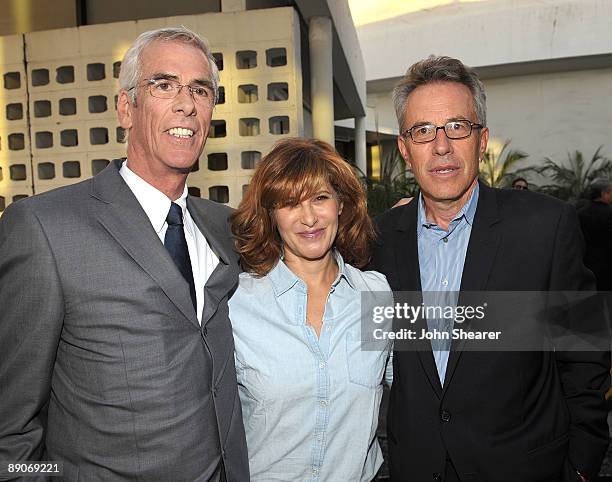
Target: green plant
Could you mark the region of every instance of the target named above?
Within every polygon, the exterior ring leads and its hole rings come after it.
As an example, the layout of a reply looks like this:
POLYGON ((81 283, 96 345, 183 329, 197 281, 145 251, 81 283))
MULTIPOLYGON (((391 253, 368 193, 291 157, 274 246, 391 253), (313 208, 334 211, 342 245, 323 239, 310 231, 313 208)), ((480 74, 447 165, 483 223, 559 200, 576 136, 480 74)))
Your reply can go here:
POLYGON ((567 163, 556 162, 550 158, 545 158, 543 166, 538 169, 538 172, 554 182, 539 187, 539 190, 564 200, 574 201, 582 197, 592 182, 598 178, 607 178, 612 176, 612 161, 601 154, 603 146, 599 146, 589 161, 585 161, 582 152, 577 150, 573 153, 568 152, 567 159, 567 163))
POLYGON ((411 172, 406 169, 404 160, 401 155, 397 146, 395 148, 384 155, 381 161, 381 174, 379 179, 369 179, 361 172, 362 178, 365 182, 367 190, 368 211, 372 217, 380 213, 390 208, 402 198, 414 196, 417 191, 418 186, 411 172))
POLYGON ((494 148, 487 149, 483 160, 480 165, 480 179, 491 187, 507 187, 510 183, 512 178, 516 177, 517 174, 524 174, 529 171, 535 170, 531 167, 515 170, 510 172, 515 165, 528 157, 528 154, 518 150, 511 149, 507 149, 511 141, 507 139, 499 151, 494 148))

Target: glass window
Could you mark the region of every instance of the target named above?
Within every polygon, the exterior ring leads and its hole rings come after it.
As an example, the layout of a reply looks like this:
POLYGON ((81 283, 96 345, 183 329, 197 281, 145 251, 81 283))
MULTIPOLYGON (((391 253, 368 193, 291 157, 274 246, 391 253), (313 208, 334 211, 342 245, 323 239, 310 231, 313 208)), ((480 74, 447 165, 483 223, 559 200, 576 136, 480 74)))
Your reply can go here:
POLYGON ((274 48, 266 50, 266 62, 268 66, 273 67, 283 66, 287 64, 287 56, 285 48, 274 48))
POLYGON ((238 103, 255 103, 258 99, 258 90, 257 85, 251 84, 242 85, 238 86, 238 103))
POLYGON ((33 69, 31 74, 32 76, 32 86, 41 86, 49 84, 49 73, 48 69, 33 69))
POLYGON ((61 66, 56 69, 56 82, 62 84, 73 83, 75 79, 74 68, 73 66, 61 66))
POLYGON ((274 135, 280 135, 289 133, 289 116, 274 116, 269 119, 269 132, 274 135))
POLYGON ((228 166, 228 157, 227 153, 212 153, 208 155, 208 169, 212 171, 216 171, 227 170, 228 166))
POLYGON ((259 119, 255 118, 243 118, 239 120, 239 132, 240 136, 256 136, 260 134, 260 126, 259 119))
POLYGON ((96 81, 105 79, 105 65, 102 63, 91 63, 87 65, 87 81, 96 81))
POLYGON ((241 169, 254 169, 257 165, 261 159, 261 152, 257 151, 245 151, 241 153, 241 169))
POLYGON ((16 133, 12 134, 9 134, 8 138, 8 142, 9 150, 15 150, 13 151, 22 150, 25 148, 25 139, 24 134, 20 133, 16 133))
POLYGON ((59 111, 60 115, 75 115, 77 111, 76 104, 76 98, 63 98, 59 100, 59 111))
POLYGON ((272 83, 268 84, 267 91, 267 99, 270 101, 284 101, 288 100, 288 84, 284 82, 277 83, 272 83))
POLYGON ((105 159, 94 159, 91 161, 92 171, 92 175, 95 175, 94 176, 99 173, 107 167, 110 162, 109 160, 105 159))
POLYGON ((240 51, 236 52, 236 63, 238 69, 251 69, 257 67, 257 52, 249 50, 247 51, 240 51))
POLYGON ((219 71, 222 71, 224 66, 223 63, 223 54, 219 52, 211 54, 214 56, 215 63, 219 71))
POLYGON ((199 197, 201 197, 201 192, 200 188, 191 186, 189 186, 188 189, 188 194, 192 196, 199 197))
POLYGON ((52 113, 51 108, 51 102, 47 100, 39 100, 34 102, 34 116, 38 118, 51 116, 52 113))
POLYGON ((4 74, 4 87, 9 90, 14 89, 18 89, 21 87, 20 80, 20 72, 9 72, 4 74))
POLYGON ((226 137, 227 134, 226 129, 226 124, 225 120, 213 120, 210 127, 209 136, 211 138, 217 138, 226 137))
POLYGON ((35 132, 35 144, 36 148, 42 149, 49 148, 53 147, 53 136, 52 132, 47 131, 35 132))
POLYGON ((90 113, 99 113, 107 111, 107 100, 106 96, 100 95, 94 96, 89 96, 88 101, 88 109, 90 113))
POLYGON ((42 180, 47 180, 55 178, 55 167, 54 163, 50 162, 44 162, 38 164, 37 168, 38 174, 38 178, 42 180))
POLYGON ((14 181, 21 181, 26 180, 27 176, 26 175, 26 168, 25 164, 14 164, 9 167, 10 175, 10 179, 14 181))
POLYGON ((78 178, 81 176, 80 161, 66 161, 62 163, 63 176, 66 178, 78 178))
POLYGON ((90 128, 90 144, 95 145, 107 144, 109 140, 108 133, 108 129, 103 127, 98 127, 96 128, 90 128))
POLYGON ((73 147, 78 145, 78 133, 76 129, 69 129, 60 131, 60 142, 62 146, 67 147, 73 147))
POLYGON ((21 103, 12 103, 6 105, 6 120, 18 120, 23 118, 23 107, 21 103))
POLYGON ((216 202, 221 203, 229 203, 229 190, 227 186, 211 186, 209 189, 209 199, 216 202))

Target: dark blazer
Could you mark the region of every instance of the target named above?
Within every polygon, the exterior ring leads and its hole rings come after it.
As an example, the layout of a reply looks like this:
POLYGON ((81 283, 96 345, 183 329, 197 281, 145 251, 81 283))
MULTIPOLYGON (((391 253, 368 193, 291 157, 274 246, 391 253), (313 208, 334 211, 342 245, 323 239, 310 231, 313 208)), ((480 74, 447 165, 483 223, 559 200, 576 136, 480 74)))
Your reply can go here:
POLYGON ((584 235, 586 248, 585 259, 585 265, 594 273, 597 283, 597 288, 602 291, 612 291, 612 209, 609 205, 599 201, 591 201, 590 203, 578 211, 581 227, 584 235))
POLYGON ((65 480, 208 480, 222 460, 228 481, 249 480, 247 453, 233 358, 234 346, 226 301, 237 285, 239 269, 227 221, 230 208, 190 196, 186 202, 193 218, 220 260, 204 288, 205 300, 201 328, 190 298, 189 288, 158 237, 144 211, 118 172, 122 160, 117 160, 95 178, 14 203, 5 212, 0 221, 0 460, 63 460, 65 480))
MULTIPOLYGON (((451 349, 444 387, 440 383, 431 351, 394 351, 394 375, 388 418, 388 435, 391 479, 396 482, 441 480, 447 456, 452 460, 462 481, 554 482, 577 479, 572 465, 589 475, 597 473, 608 443, 604 395, 609 386, 610 353, 606 352, 577 353, 531 352, 462 352, 451 349)), ((481 184, 476 214, 467 251, 461 284, 461 291, 533 291, 594 289, 593 277, 582 263, 582 243, 576 215, 572 207, 554 199, 526 191, 496 190, 481 184)), ((418 202, 386 211, 378 220, 379 238, 370 268, 385 274, 393 290, 420 291, 420 283, 416 227, 418 202)))

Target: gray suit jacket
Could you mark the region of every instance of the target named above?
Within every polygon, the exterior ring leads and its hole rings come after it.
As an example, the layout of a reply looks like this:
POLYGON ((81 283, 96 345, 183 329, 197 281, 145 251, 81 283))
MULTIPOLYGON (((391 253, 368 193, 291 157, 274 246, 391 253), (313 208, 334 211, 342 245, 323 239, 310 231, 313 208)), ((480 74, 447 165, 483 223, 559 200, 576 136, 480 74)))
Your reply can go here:
POLYGON ((188 197, 188 210, 220 260, 206 285, 204 309, 200 328, 186 283, 159 239, 142 208, 118 172, 121 163, 119 159, 93 179, 17 202, 8 208, 0 220, 0 460, 62 460, 67 480, 209 480, 222 460, 228 481, 248 481, 248 461, 233 358, 234 346, 226 301, 237 285, 239 267, 227 221, 230 208, 205 200, 188 197))

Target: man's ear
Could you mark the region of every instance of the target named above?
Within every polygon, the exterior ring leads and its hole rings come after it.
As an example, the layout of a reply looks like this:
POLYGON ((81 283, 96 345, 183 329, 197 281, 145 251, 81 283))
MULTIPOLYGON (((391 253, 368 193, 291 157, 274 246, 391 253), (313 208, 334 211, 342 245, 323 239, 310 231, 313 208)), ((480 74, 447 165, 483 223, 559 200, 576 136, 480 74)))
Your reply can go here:
POLYGON ((486 127, 481 128, 479 143, 479 158, 477 158, 481 161, 483 160, 487 149, 489 136, 489 129, 486 127))
POLYGON ((130 129, 132 126, 132 110, 136 107, 127 91, 121 90, 118 97, 117 104, 117 115, 120 126, 124 129, 130 129))
POLYGON ((397 141, 398 148, 405 162, 408 169, 412 170, 409 153, 406 144, 403 140, 401 136, 398 136, 397 141))

